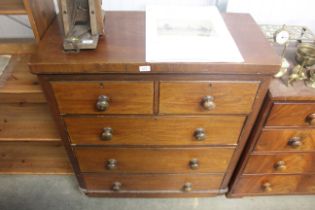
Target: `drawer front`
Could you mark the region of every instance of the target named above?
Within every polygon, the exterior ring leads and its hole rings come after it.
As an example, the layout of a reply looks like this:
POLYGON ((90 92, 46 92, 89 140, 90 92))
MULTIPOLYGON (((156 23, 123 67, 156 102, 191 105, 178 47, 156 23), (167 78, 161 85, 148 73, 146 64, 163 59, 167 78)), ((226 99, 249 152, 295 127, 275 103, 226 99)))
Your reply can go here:
POLYGON ((96 118, 90 117, 66 117, 65 120, 71 140, 72 144, 91 144, 114 145, 189 145, 236 144, 242 128, 245 118, 240 116, 218 116, 204 117, 199 117, 142 117, 138 118, 132 117, 100 117, 96 118))
POLYGON ((133 114, 153 114, 153 99, 154 91, 153 82, 125 81, 116 81, 94 82, 50 82, 53 89, 60 113, 63 114, 133 114))
POLYGON ((271 112, 266 123, 266 126, 297 126, 310 127, 315 126, 315 103, 299 104, 298 103, 294 104, 287 104, 275 103, 272 108, 271 112))
POLYGON ((78 147, 74 149, 78 159, 80 168, 82 172, 130 173, 196 173, 200 172, 207 173, 221 173, 225 171, 229 163, 234 150, 233 148, 198 148, 190 149, 184 148, 178 149, 168 148, 170 149, 152 148, 104 148, 82 147, 78 147))
POLYGON ((282 129, 280 130, 264 130, 261 134, 255 148, 255 152, 274 151, 288 151, 292 152, 297 151, 315 151, 315 130, 311 129, 305 129, 301 130, 297 129, 282 129))
POLYGON ((183 82, 168 82, 164 81, 160 83, 160 113, 169 114, 246 114, 251 112, 253 102, 254 102, 259 85, 258 82, 232 82, 226 81, 222 82, 214 81, 207 81, 191 82, 187 81, 183 82))
POLYGON ((238 194, 242 195, 251 194, 292 194, 297 193, 295 194, 302 193, 306 194, 309 193, 315 193, 315 175, 271 175, 269 176, 245 176, 241 177, 234 189, 235 189, 231 194, 238 194))
POLYGON ((244 174, 249 174, 270 173, 315 173, 315 153, 301 153, 293 154, 295 153, 287 154, 263 155, 252 155, 249 159, 244 171, 244 174))
POLYGON ((102 175, 98 174, 96 175, 83 175, 83 180, 84 178, 86 184, 87 190, 92 191, 96 191, 123 192, 130 192, 134 191, 145 192, 169 192, 171 191, 180 193, 183 192, 209 191, 214 190, 219 190, 221 182, 223 178, 223 175, 195 174, 197 175, 160 175, 162 174, 156 175, 157 174, 151 175, 102 175))

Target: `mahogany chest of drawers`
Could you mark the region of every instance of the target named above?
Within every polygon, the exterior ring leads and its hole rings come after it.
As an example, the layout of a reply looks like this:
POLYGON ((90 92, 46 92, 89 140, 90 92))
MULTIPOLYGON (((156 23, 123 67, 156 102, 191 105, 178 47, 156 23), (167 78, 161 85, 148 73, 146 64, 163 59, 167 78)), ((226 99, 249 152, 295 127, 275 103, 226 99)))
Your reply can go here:
POLYGON ((292 87, 287 87, 278 80, 273 80, 270 87, 270 91, 252 134, 248 145, 233 182, 229 196, 234 197, 253 195, 310 194, 315 193, 315 133, 314 129, 315 123, 315 90, 305 87, 302 82, 298 82, 292 87))
POLYGON ((253 20, 248 15, 226 14, 224 18, 246 62, 240 64, 234 63, 145 63, 145 16, 143 12, 108 12, 106 19, 106 35, 101 39, 97 49, 92 51, 83 51, 77 54, 68 54, 62 51, 62 38, 58 33, 57 21, 46 34, 30 64, 31 71, 38 75, 58 126, 70 159, 81 188, 88 196, 152 196, 156 197, 177 196, 206 196, 225 193, 233 171, 239 158, 267 91, 270 77, 279 69, 279 60, 253 20), (139 67, 144 65, 152 67, 150 72, 139 72, 139 67))

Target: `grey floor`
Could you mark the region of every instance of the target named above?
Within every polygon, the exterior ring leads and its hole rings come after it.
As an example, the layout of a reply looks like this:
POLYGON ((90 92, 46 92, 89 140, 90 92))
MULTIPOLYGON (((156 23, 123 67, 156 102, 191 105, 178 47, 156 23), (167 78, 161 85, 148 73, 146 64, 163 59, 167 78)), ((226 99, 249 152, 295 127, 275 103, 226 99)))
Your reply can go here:
POLYGON ((315 210, 315 196, 288 196, 266 197, 251 197, 239 199, 227 199, 223 196, 207 198, 177 199, 134 199, 90 198, 82 194, 77 188, 76 179, 72 176, 49 176, 37 175, 0 175, 0 210, 91 210, 148 210, 146 209, 155 210, 165 209, 170 210, 221 210, 311 210, 315 210))

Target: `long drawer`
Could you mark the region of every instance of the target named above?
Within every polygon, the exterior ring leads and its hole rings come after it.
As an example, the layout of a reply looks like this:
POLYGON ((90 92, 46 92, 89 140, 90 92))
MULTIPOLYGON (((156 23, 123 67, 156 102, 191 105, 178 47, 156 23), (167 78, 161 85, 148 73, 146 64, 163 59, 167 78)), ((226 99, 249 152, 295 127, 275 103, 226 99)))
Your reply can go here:
POLYGON ((294 126, 311 127, 315 126, 315 103, 292 103, 288 104, 284 103, 275 103, 272 108, 269 116, 266 123, 266 126, 294 126))
POLYGON ((280 152, 290 152, 311 151, 315 151, 315 129, 275 129, 269 130, 267 129, 262 132, 255 147, 254 152, 269 152, 273 151, 280 152))
POLYGON ((251 155, 244 170, 244 174, 250 174, 271 173, 315 173, 315 153, 289 153, 285 154, 281 153, 280 154, 260 155, 251 155))
POLYGON ((86 174, 82 176, 85 181, 86 186, 88 191, 98 191, 121 192, 130 192, 134 191, 143 192, 188 192, 219 190, 221 182, 223 178, 223 175, 195 174, 193 175, 176 175, 172 174, 168 175, 157 174, 143 175, 125 175, 121 174, 115 175, 106 175, 96 174, 92 175, 90 174, 86 174))
POLYGON ((153 82, 135 81, 121 81, 87 82, 81 82, 77 81, 71 82, 57 82, 59 81, 50 83, 53 89, 60 113, 63 114, 153 114, 153 99, 154 93, 153 82))
POLYGON ((66 117, 65 120, 71 141, 74 144, 117 145, 214 145, 236 145, 246 117, 240 116, 214 116, 204 117, 200 117, 96 117, 66 117))
POLYGON ((232 188, 234 189, 232 193, 242 195, 242 194, 246 195, 251 194, 263 195, 282 194, 306 194, 315 193, 315 175, 271 175, 267 176, 242 176, 238 182, 236 187, 232 188))
POLYGON ((254 102, 259 85, 259 82, 246 82, 224 81, 197 81, 193 82, 189 81, 180 82, 170 81, 160 81, 160 113, 167 114, 246 114, 251 112, 253 102, 254 102))
POLYGON ((225 172, 235 148, 122 148, 82 147, 76 147, 74 149, 80 166, 81 172, 127 173, 221 173, 225 172))

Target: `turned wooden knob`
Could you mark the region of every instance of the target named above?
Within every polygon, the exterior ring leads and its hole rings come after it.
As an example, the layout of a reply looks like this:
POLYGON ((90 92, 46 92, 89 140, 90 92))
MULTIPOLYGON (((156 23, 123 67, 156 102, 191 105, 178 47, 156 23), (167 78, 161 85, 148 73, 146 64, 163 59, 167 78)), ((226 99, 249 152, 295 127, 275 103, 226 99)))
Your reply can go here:
POLYGON ((99 111, 106 111, 108 109, 109 105, 109 98, 106 96, 102 95, 100 96, 99 96, 97 101, 96 104, 96 109, 99 111))
POLYGON ((117 160, 115 159, 109 159, 108 161, 107 159, 106 168, 109 170, 113 170, 117 168, 117 160))
POLYGON ((201 104, 203 108, 207 110, 211 110, 215 108, 216 106, 215 102, 214 101, 214 97, 212 96, 206 96, 202 98, 201 104))
POLYGON ((183 189, 184 192, 188 192, 192 191, 192 184, 189 182, 188 182, 184 184, 183 189))
POLYGON ((112 128, 108 127, 104 128, 103 127, 103 132, 101 134, 101 140, 106 141, 108 141, 112 139, 112 128))
POLYGON ((201 141, 205 140, 206 136, 205 130, 202 128, 197 128, 194 133, 194 136, 196 140, 201 141))
POLYGON ((302 138, 297 136, 293 137, 288 140, 288 145, 293 148, 298 148, 303 144, 302 142, 302 138))
POLYGON ((264 182, 261 187, 263 188, 261 189, 265 192, 271 192, 272 190, 272 186, 270 182, 264 182))
POLYGON ((285 161, 281 160, 279 161, 277 161, 274 165, 274 169, 278 171, 282 171, 287 169, 287 167, 285 161))
POLYGON ((305 119, 305 121, 308 125, 312 126, 315 126, 315 113, 311 113, 313 114, 309 114, 305 119))
POLYGON ((112 186, 112 190, 117 192, 121 190, 122 184, 123 183, 118 182, 114 182, 112 186))
POLYGON ((190 160, 189 163, 189 167, 194 170, 195 170, 199 168, 199 163, 198 159, 194 158, 190 160))

